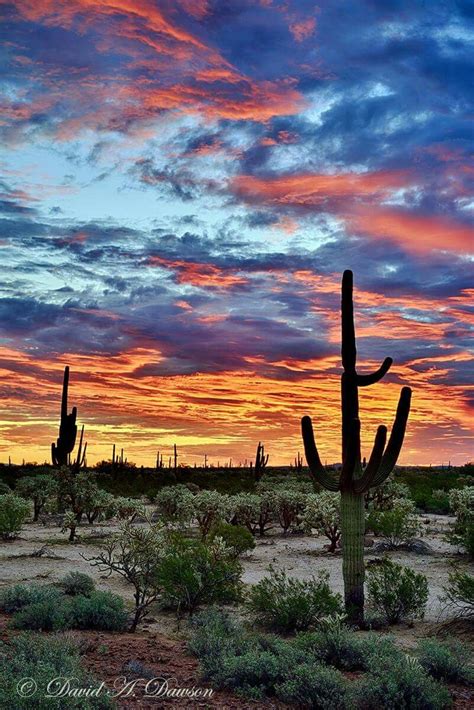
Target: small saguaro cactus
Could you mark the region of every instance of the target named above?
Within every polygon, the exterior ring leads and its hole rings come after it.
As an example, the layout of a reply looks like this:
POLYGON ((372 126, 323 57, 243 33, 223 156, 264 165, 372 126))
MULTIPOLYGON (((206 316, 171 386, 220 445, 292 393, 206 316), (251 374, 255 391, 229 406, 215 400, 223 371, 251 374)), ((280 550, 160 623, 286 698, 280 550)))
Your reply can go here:
POLYGON ((265 450, 264 445, 259 441, 257 448, 255 461, 254 472, 254 476, 257 481, 261 479, 264 473, 265 468, 268 462, 269 454, 265 455, 265 450))
POLYGON ((66 366, 64 372, 62 393, 59 435, 56 444, 52 442, 52 462, 54 466, 67 466, 69 461, 69 456, 74 449, 77 433, 76 416, 77 418, 77 408, 74 406, 70 414, 67 413, 68 401, 69 366, 66 366))
POLYGON ((361 463, 360 429, 358 388, 374 384, 381 380, 392 364, 392 359, 387 357, 378 370, 370 374, 359 374, 356 370, 356 348, 353 309, 353 271, 346 270, 342 279, 342 346, 341 350, 343 369, 341 381, 342 437, 342 468, 338 478, 333 477, 321 463, 314 437, 311 417, 305 416, 302 420, 302 433, 306 457, 311 475, 315 481, 330 491, 341 491, 341 517, 343 572, 346 612, 352 624, 363 622, 364 598, 364 534, 365 530, 364 507, 364 495, 368 489, 379 485, 390 475, 397 461, 403 442, 410 407, 411 390, 408 386, 402 388, 390 438, 386 446, 387 428, 383 424, 378 427, 372 452, 365 467, 361 463))

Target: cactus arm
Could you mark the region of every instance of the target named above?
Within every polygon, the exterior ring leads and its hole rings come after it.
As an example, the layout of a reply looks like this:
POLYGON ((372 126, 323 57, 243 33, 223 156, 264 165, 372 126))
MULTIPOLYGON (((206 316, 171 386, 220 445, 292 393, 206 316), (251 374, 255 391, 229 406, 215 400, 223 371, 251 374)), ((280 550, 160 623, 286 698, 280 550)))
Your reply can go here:
POLYGON ((343 491, 353 490, 354 475, 356 468, 360 461, 360 419, 357 417, 352 420, 350 426, 350 430, 344 455, 344 459, 340 479, 340 490, 343 491))
POLYGON ((382 460, 386 442, 387 432, 387 427, 384 425, 380 425, 377 430, 371 455, 368 463, 361 478, 354 481, 354 491, 357 493, 365 493, 369 488, 378 472, 382 460))
POLYGON ((381 380, 388 371, 393 363, 393 359, 389 357, 386 357, 379 369, 374 372, 370 374, 362 374, 364 375, 357 374, 357 384, 359 387, 363 387, 371 385, 376 383, 381 380))
POLYGON ((321 462, 315 441, 311 418, 305 415, 302 419, 302 434, 306 458, 310 472, 314 480, 319 483, 328 490, 335 492, 339 490, 339 482, 331 477, 326 471, 321 462))
POLYGON ((412 388, 407 387, 403 387, 401 391, 394 422, 389 440, 378 471, 374 479, 370 485, 375 486, 380 485, 391 473, 397 461, 403 442, 410 408, 412 388))

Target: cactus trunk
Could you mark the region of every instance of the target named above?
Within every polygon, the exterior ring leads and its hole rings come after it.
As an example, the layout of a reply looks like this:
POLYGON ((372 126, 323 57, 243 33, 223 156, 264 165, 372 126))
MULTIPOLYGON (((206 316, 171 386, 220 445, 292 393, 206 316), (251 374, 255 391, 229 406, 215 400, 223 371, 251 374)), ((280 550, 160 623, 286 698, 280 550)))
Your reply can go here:
POLYGON ((364 495, 346 491, 341 493, 341 525, 342 541, 344 590, 346 611, 350 623, 359 624, 363 621, 364 597, 364 580, 365 576, 364 557, 364 544, 365 522, 364 495))

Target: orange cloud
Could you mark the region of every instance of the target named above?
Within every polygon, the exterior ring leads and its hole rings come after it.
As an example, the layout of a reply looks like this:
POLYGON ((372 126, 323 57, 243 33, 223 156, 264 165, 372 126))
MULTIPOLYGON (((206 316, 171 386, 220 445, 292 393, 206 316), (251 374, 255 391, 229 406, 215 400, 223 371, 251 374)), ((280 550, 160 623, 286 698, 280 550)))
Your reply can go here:
POLYGON ((156 256, 151 256, 146 263, 151 266, 163 267, 175 271, 177 275, 177 283, 188 284, 201 288, 213 288, 222 289, 231 288, 237 286, 242 286, 248 283, 248 279, 244 277, 218 267, 212 264, 199 263, 180 260, 171 260, 156 256))
POLYGON ((317 205, 332 197, 358 197, 382 195, 406 185, 407 179, 407 173, 403 171, 381 171, 370 173, 309 174, 293 175, 263 179, 248 175, 241 175, 233 178, 230 185, 231 189, 245 199, 252 202, 256 201, 301 207, 317 205))
POLYGON ((313 18, 307 18, 309 19, 294 22, 289 25, 290 31, 296 41, 301 42, 311 36, 314 32, 316 25, 316 20, 313 18))
POLYGON ((474 229, 446 218, 415 215, 393 209, 371 209, 359 211, 347 218, 350 226, 355 229, 371 236, 390 239, 402 245, 410 251, 419 252, 435 249, 458 252, 474 252, 474 229))

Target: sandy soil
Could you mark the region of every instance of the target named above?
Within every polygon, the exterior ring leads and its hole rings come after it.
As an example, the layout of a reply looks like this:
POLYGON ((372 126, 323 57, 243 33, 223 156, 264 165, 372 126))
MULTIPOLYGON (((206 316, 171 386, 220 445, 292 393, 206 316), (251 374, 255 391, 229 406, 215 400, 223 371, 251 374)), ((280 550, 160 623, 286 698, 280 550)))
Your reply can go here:
MULTIPOLYGON (((91 575, 96 579, 98 587, 116 592, 131 602, 131 588, 118 574, 106 577, 84 559, 95 554, 102 538, 112 533, 118 526, 113 521, 101 524, 80 526, 81 540, 74 544, 68 544, 66 535, 60 532, 58 526, 30 523, 25 526, 19 539, 13 542, 0 542, 0 559, 2 563, 2 586, 21 581, 57 581, 70 570, 81 571, 91 575), (47 552, 39 557, 32 555, 45 546, 47 552)), ((256 583, 265 575, 269 565, 285 569, 290 575, 303 579, 316 575, 320 571, 328 571, 330 578, 330 584, 334 590, 343 593, 343 584, 341 566, 341 553, 329 554, 325 548, 328 541, 323 537, 292 534, 285 535, 271 532, 265 537, 256 539, 257 545, 254 551, 242 559, 244 569, 243 580, 246 584, 256 583)), ((429 554, 400 551, 389 552, 387 556, 396 561, 428 576, 430 594, 424 623, 436 622, 444 617, 442 604, 439 600, 453 562, 461 562, 465 565, 465 557, 460 555, 457 549, 442 539, 452 518, 427 514, 420 516, 423 523, 423 540, 430 548, 429 554)), ((375 539, 375 546, 365 548, 367 564, 382 557, 384 553, 376 551, 377 543, 375 539)), ((170 621, 168 615, 161 615, 163 627, 158 623, 156 630, 168 629, 170 621)))

